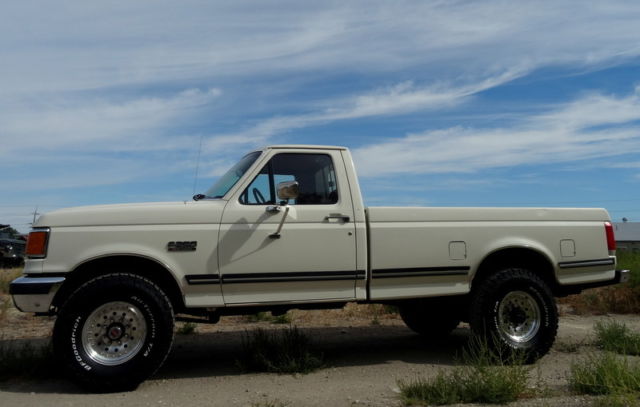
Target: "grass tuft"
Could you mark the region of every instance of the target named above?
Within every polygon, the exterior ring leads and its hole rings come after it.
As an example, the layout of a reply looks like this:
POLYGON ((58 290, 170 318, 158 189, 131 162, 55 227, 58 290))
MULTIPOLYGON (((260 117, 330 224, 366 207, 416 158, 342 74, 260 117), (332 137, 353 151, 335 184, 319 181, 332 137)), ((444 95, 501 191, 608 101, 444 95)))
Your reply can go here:
POLYGON ((274 324, 290 324, 292 321, 291 315, 288 312, 280 315, 274 315, 269 312, 256 312, 258 313, 247 315, 245 319, 249 322, 270 322, 274 324))
POLYGON ((238 366, 245 371, 255 371, 282 373, 308 373, 322 366, 322 356, 312 353, 309 340, 297 327, 291 327, 272 331, 257 329, 244 334, 242 347, 242 354, 236 361, 238 366))
POLYGON ((176 332, 181 335, 188 335, 193 334, 196 332, 197 324, 193 322, 185 322, 183 325, 178 328, 176 332))
POLYGON ((621 354, 632 355, 636 356, 640 354, 640 334, 634 333, 623 323, 618 322, 614 320, 610 320, 605 322, 595 322, 594 329, 596 336, 596 345, 604 350, 621 354))
POLYGON ((462 355, 462 361, 464 365, 458 366, 448 372, 441 371, 431 380, 418 378, 408 382, 398 381, 402 400, 406 405, 421 404, 432 404, 439 405, 461 403, 485 403, 504 404, 516 400, 527 392, 527 381, 530 368, 523 364, 525 356, 509 352, 496 352, 489 347, 486 341, 474 336, 462 355))
POLYGON ((289 313, 285 313, 280 315, 272 316, 271 322, 274 324, 290 324, 292 321, 291 317, 289 313))
POLYGON ((636 363, 631 363, 628 359, 616 355, 610 352, 606 352, 599 355, 591 355, 580 361, 574 362, 571 366, 569 381, 570 388, 575 392, 581 394, 601 395, 620 394, 632 394, 640 391, 640 366, 636 363))
POLYGON ((267 322, 271 321, 272 317, 270 313, 268 312, 256 312, 258 313, 251 314, 246 316, 247 321, 250 322, 260 322, 267 321, 267 322))

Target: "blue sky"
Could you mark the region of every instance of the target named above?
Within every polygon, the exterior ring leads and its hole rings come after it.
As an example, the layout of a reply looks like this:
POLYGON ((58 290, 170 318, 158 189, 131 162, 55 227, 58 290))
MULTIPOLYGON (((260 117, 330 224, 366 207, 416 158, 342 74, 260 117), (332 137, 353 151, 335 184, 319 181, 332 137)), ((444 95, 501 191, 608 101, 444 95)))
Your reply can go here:
POLYGON ((247 151, 262 145, 286 143, 339 144, 352 149, 367 205, 606 207, 617 222, 623 217, 640 222, 640 1, 556 1, 514 2, 489 0, 481 2, 448 1, 276 2, 147 1, 129 2, 13 2, 3 4, 0 21, 0 220, 26 232, 35 207, 44 212, 63 207, 104 203, 185 200, 202 191, 247 151), (198 179, 194 182, 199 147, 201 151, 198 179))

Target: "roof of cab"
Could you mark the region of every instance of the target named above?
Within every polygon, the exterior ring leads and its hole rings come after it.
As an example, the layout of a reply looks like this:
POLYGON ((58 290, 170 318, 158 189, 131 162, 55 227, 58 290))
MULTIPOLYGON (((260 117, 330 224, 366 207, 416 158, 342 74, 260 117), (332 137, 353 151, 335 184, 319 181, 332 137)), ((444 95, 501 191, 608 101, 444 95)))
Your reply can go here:
POLYGON ((347 147, 337 146, 313 145, 297 145, 291 144, 293 145, 272 145, 264 147, 259 150, 276 149, 308 149, 329 150, 347 150, 347 147))

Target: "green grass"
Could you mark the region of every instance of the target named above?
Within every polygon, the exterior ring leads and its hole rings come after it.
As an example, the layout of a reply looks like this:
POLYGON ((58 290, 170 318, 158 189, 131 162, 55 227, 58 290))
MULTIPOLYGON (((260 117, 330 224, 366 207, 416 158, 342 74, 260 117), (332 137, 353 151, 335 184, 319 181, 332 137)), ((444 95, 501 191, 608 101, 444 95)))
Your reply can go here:
POLYGON ((640 252, 617 251, 617 269, 627 269, 631 271, 630 277, 630 281, 624 284, 620 284, 587 290, 581 294, 577 295, 573 295, 561 300, 561 303, 570 305, 577 314, 635 313, 640 313, 640 252))
POLYGON ((20 378, 43 378, 55 376, 57 369, 54 363, 54 357, 53 352, 50 346, 41 347, 37 347, 27 343, 21 346, 19 346, 12 342, 0 342, 0 381, 5 381, 20 378))
POLYGON ((598 322, 594 325, 594 329, 596 336, 596 340, 595 344, 603 350, 628 355, 640 356, 640 334, 632 332, 625 324, 612 320, 604 322, 598 322))
POLYGON ((272 317, 271 322, 274 324, 290 324, 292 321, 291 316, 287 313, 279 315, 273 316, 272 317))
POLYGON ((631 270, 631 277, 628 285, 633 288, 640 288, 640 252, 621 251, 617 251, 617 269, 626 269, 631 270))
POLYGON ((291 317, 289 313, 278 315, 273 315, 269 312, 258 312, 247 316, 247 322, 270 322, 274 324, 290 324, 292 321, 291 317))
POLYGON ((432 379, 418 378, 407 382, 403 381, 397 382, 400 388, 402 401, 407 405, 441 405, 461 403, 485 403, 504 404, 516 400, 524 395, 528 391, 527 382, 528 376, 531 368, 524 365, 524 355, 514 355, 510 352, 496 352, 491 350, 486 341, 478 338, 472 338, 467 348, 462 355, 462 365, 458 366, 447 372, 441 371, 432 379))
POLYGON ((322 356, 312 352, 309 339, 296 327, 289 327, 285 329, 270 330, 258 329, 246 332, 243 338, 242 352, 236 361, 238 366, 245 371, 253 371, 281 373, 307 373, 322 367, 322 356))
POLYGON ((248 322, 261 322, 265 321, 270 322, 272 318, 271 314, 268 312, 257 312, 246 317, 248 322))
POLYGON ((187 335, 194 334, 196 330, 197 326, 197 324, 192 322, 185 322, 184 324, 177 329, 177 333, 183 335, 187 335))
POLYGON ((619 356, 610 352, 606 352, 598 355, 593 354, 579 361, 573 363, 571 366, 569 381, 570 388, 575 392, 581 394, 599 395, 636 394, 640 391, 640 367, 637 362, 630 362, 627 358, 619 356))

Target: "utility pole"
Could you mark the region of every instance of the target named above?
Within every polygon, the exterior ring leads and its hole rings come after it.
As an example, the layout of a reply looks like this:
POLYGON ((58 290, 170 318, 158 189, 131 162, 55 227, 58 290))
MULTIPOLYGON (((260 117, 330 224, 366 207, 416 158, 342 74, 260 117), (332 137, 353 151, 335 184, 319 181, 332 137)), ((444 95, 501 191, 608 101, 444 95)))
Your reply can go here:
POLYGON ((31 224, 32 226, 35 223, 37 215, 41 214, 38 211, 38 206, 36 206, 34 212, 32 213, 33 215, 33 220, 31 224))

